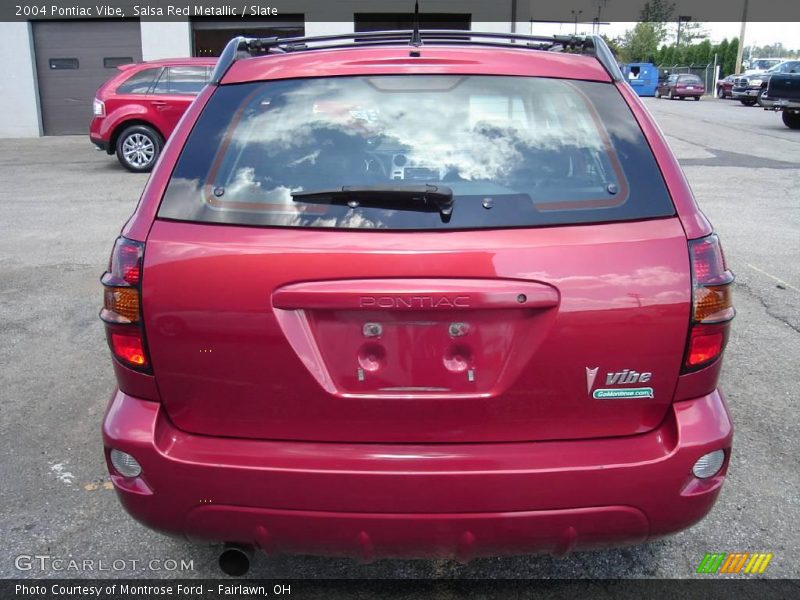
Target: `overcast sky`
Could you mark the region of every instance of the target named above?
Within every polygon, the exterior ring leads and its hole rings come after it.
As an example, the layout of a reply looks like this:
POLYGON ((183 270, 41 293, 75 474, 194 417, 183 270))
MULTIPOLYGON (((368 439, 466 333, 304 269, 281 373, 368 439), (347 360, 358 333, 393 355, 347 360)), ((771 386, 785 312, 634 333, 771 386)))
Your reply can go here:
MULTIPOLYGON (((788 49, 800 49, 800 23, 795 22, 785 23, 753 22, 746 24, 745 45, 752 45, 762 46, 774 43, 780 42, 788 49)), ((712 42, 718 42, 727 37, 729 39, 739 36, 741 23, 731 22, 718 22, 716 23, 704 23, 712 42)), ((537 23, 533 25, 533 34, 551 35, 555 33, 573 33, 575 28, 574 24, 567 23, 560 25, 555 25, 537 23)), ((633 27, 635 23, 616 22, 601 26, 601 33, 614 37, 621 35, 628 29, 633 27)), ((591 25, 584 25, 578 24, 578 32, 591 33, 591 25)))

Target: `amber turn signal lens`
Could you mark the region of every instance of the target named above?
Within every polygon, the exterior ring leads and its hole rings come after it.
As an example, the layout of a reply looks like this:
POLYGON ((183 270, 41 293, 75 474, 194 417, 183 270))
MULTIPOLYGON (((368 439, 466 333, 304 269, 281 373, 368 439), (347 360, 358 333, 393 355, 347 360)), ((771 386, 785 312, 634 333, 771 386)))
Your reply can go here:
POLYGON ((139 321, 139 294, 137 289, 132 287, 105 287, 104 292, 104 310, 101 316, 104 320, 117 323, 133 323, 139 321))
POLYGON ((713 285, 709 286, 696 287, 694 291, 694 322, 716 322, 730 320, 734 315, 734 311, 732 306, 731 289, 731 285, 713 285))

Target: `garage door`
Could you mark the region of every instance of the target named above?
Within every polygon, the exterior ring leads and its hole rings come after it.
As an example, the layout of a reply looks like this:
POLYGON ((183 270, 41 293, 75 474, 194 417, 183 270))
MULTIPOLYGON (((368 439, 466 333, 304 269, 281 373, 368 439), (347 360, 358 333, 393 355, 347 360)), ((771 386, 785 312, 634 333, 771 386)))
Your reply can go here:
POLYGON ((91 115, 93 97, 97 89, 108 79, 115 74, 117 64, 141 60, 141 46, 140 25, 138 21, 77 21, 33 22, 34 41, 44 135, 83 134, 87 132, 91 115))

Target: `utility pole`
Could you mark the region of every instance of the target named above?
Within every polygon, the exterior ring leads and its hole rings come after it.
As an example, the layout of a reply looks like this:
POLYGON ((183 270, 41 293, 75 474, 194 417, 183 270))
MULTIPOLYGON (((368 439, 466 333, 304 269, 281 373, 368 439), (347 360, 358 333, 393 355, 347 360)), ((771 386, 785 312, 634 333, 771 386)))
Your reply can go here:
POLYGON ((511 7, 511 33, 516 33, 517 29, 517 0, 512 0, 511 7))
POLYGON ((574 18, 575 27, 574 30, 574 35, 577 35, 578 24, 578 20, 583 11, 581 10, 575 11, 577 10, 571 10, 571 12, 574 18))
POLYGON ((682 15, 678 17, 677 28, 677 32, 676 47, 680 46, 681 23, 687 23, 691 20, 691 16, 686 16, 682 15))
POLYGON ((594 0, 594 3, 597 7, 597 12, 596 16, 593 20, 593 27, 592 32, 599 35, 600 31, 601 11, 606 5, 608 0, 594 0))
POLYGON ((741 72, 744 44, 749 0, 744 0, 740 34, 734 73, 738 74, 741 72))

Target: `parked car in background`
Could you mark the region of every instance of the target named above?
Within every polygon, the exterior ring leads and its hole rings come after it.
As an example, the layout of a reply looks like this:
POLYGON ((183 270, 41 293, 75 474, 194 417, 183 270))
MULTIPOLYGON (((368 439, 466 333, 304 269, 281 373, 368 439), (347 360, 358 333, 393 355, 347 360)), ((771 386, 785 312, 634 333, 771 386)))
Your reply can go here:
POLYGON ((744 62, 744 75, 757 75, 767 71, 786 60, 785 58, 755 58, 744 62))
POLYGON ((536 37, 499 33, 418 31, 357 33, 287 40, 236 38, 224 49, 211 81, 188 110, 115 245, 103 284, 103 319, 117 382, 104 418, 103 438, 110 479, 130 515, 154 529, 192 539, 229 543, 219 560, 228 575, 247 569, 247 550, 379 557, 472 557, 571 550, 638 543, 688 528, 709 513, 726 479, 734 428, 717 383, 733 311, 731 282, 718 237, 699 207, 658 125, 628 83, 601 36, 536 37))
POLYGON ((732 93, 733 83, 736 76, 732 74, 717 82, 716 87, 716 96, 721 99, 729 98, 732 97, 732 93))
POLYGON ((677 99, 692 98, 699 101, 701 97, 705 94, 705 87, 703 82, 699 76, 692 74, 671 74, 666 79, 661 81, 656 89, 656 97, 660 98, 665 96, 669 99, 677 99))
POLYGON ((766 107, 763 97, 767 89, 768 84, 772 76, 778 74, 785 74, 800 73, 800 60, 791 60, 782 62, 774 66, 767 71, 757 75, 747 75, 737 76, 734 80, 734 85, 732 89, 732 97, 739 100, 743 104, 749 106, 758 105, 766 107))
POLYGON ((800 73, 774 74, 770 79, 766 92, 763 97, 765 108, 781 112, 783 123, 791 129, 800 129, 800 73))
POLYGON ((93 117, 90 124, 89 137, 97 148, 117 157, 122 166, 133 172, 147 172, 151 170, 157 159, 166 140, 171 134, 181 116, 208 81, 216 58, 184 58, 128 64, 117 67, 120 72, 98 89, 93 104, 93 117))

